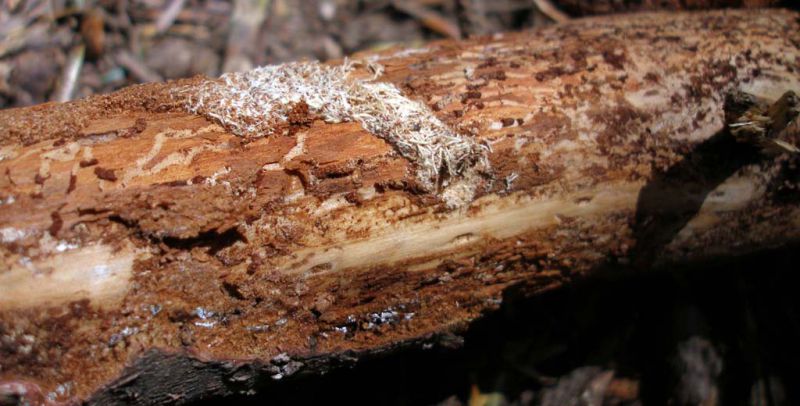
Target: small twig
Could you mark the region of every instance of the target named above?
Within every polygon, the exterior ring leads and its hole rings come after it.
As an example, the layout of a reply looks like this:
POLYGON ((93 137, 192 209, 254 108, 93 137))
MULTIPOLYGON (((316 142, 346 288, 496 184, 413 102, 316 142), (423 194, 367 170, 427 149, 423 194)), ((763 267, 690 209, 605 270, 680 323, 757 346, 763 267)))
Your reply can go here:
POLYGON ((121 51, 116 56, 117 63, 124 68, 136 78, 139 82, 158 82, 163 81, 163 78, 156 72, 152 70, 139 60, 126 51, 121 51))
POLYGON ((560 10, 548 0, 532 0, 536 6, 541 12, 552 20, 558 23, 564 23, 570 21, 571 18, 565 13, 560 10))
POLYGON ((84 45, 78 45, 72 48, 68 56, 68 60, 66 64, 58 87, 54 93, 54 100, 60 102, 65 102, 71 100, 73 96, 78 78, 83 64, 85 51, 84 45))
POLYGON ((800 117, 795 117, 792 121, 783 128, 775 137, 772 141, 775 146, 779 148, 783 152, 788 152, 796 154, 800 153, 800 149, 790 141, 800 138, 800 117))
POLYGON ((402 1, 394 0, 392 3, 393 7, 419 20, 427 28, 446 37, 454 39, 461 39, 461 34, 459 27, 453 22, 448 20, 436 12, 413 1, 402 1))
POLYGON ((156 32, 161 33, 166 32, 172 25, 185 4, 185 0, 171 0, 170 4, 158 18, 156 22, 156 32))
POLYGON ((266 18, 272 0, 234 0, 234 9, 230 21, 230 27, 223 67, 223 72, 242 71, 248 70, 252 68, 252 63, 247 55, 248 52, 256 41, 259 28, 266 18))

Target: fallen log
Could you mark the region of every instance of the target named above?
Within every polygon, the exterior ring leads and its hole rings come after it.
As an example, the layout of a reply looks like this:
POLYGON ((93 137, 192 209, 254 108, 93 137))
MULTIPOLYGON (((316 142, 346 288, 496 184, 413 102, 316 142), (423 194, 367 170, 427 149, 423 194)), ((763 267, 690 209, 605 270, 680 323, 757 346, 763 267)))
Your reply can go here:
POLYGON ((597 1, 575 0, 557 0, 553 2, 560 8, 574 16, 584 16, 615 13, 651 11, 705 10, 717 8, 756 8, 778 6, 782 3, 778 0, 695 0, 681 1, 671 0, 656 2, 645 0, 637 0, 625 2, 621 2, 602 0, 597 1))
MULTIPOLYGON (((504 290, 516 285, 533 295, 603 270, 647 269, 735 255, 797 242, 800 232, 797 153, 767 154, 732 137, 726 127, 735 108, 725 107, 726 95, 740 91, 768 103, 800 89, 800 35, 798 14, 782 10, 633 15, 588 19, 529 32, 431 44, 423 48, 360 54, 340 64, 297 63, 226 76, 135 86, 103 97, 0 111, 0 400, 25 399, 34 403, 184 403, 209 396, 252 393, 266 382, 324 370, 399 346, 458 343, 452 334, 501 302, 504 290)), ((796 133, 782 142, 797 145, 796 133)))

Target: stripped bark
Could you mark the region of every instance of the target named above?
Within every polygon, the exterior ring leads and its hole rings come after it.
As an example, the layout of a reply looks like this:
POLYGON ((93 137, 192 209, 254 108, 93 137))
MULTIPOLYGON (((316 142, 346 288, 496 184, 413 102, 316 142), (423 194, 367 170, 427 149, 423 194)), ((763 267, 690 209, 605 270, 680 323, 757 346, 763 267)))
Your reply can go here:
MULTIPOLYGON (((717 8, 750 8, 775 7, 781 4, 781 0, 667 0, 663 1, 641 0, 620 1, 606 0, 559 0, 555 2, 559 7, 573 15, 580 16, 627 12, 634 12, 666 10, 705 10, 717 8)), ((785 6, 791 4, 784 1, 785 6)))
POLYGON ((452 333, 498 305, 509 286, 522 286, 532 295, 606 269, 625 267, 638 270, 742 253, 797 242, 800 231, 797 156, 789 153, 773 156, 735 140, 725 129, 724 95, 738 90, 773 102, 788 90, 800 91, 800 26, 797 13, 776 10, 687 14, 650 14, 581 20, 531 32, 429 44, 426 48, 355 55, 339 86, 346 114, 336 115, 312 96, 280 98, 271 93, 242 101, 270 109, 261 117, 197 106, 197 93, 223 82, 202 78, 132 87, 104 97, 0 112, 0 398, 24 397, 35 402, 180 403, 207 396, 253 392, 266 382, 304 373, 316 373, 376 352, 427 342, 454 343, 452 333), (376 114, 407 114, 416 124, 397 132, 371 120, 376 114), (446 161, 452 141, 470 145, 462 161, 446 161), (429 161, 426 142, 441 146, 429 161), (385 99, 368 96, 377 87, 385 99))

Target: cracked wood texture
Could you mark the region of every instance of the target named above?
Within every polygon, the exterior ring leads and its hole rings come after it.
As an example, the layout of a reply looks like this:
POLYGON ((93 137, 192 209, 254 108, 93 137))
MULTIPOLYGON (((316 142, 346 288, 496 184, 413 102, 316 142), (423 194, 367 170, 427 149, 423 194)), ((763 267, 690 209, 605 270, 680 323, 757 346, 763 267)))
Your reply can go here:
MULTIPOLYGON (((734 142, 725 130, 724 94, 737 89, 772 101, 788 90, 800 91, 800 27, 798 14, 782 10, 629 15, 587 19, 539 30, 353 56, 384 68, 377 80, 397 86, 406 97, 426 104, 450 129, 490 147, 489 164, 475 198, 465 206, 448 209, 437 194, 417 187, 414 168, 393 147, 355 123, 326 123, 299 104, 284 126, 270 133, 235 136, 209 118, 186 113, 171 89, 200 82, 202 78, 132 87, 116 93, 64 104, 0 111, 0 403, 27 400, 33 403, 183 403, 209 396, 253 393, 267 383, 354 362, 359 358, 405 345, 450 342, 447 336, 498 305, 509 286, 521 286, 528 295, 554 288, 599 271, 638 270, 721 257, 797 242, 800 232, 797 156, 763 157, 754 148, 734 142)), ((371 76, 364 63, 356 74, 371 76)))

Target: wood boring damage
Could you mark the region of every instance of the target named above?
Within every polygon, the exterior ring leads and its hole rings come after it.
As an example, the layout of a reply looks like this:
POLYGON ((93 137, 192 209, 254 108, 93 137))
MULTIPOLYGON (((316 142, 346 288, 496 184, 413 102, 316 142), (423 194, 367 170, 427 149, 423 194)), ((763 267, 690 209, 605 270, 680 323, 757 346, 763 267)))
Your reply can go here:
POLYGON ((209 79, 204 77, 137 86, 79 101, 0 111, 0 395, 40 403, 184 403, 211 396, 253 393, 265 383, 318 373, 402 346, 440 343, 498 305, 512 285, 532 296, 600 272, 643 271, 789 245, 800 241, 798 99, 792 92, 800 92, 800 15, 783 9, 669 14, 659 13, 591 18, 526 32, 431 43, 422 48, 357 54, 345 61, 292 63, 209 79))
MULTIPOLYGON (((188 110, 200 114, 231 129, 234 134, 244 136, 271 134, 278 129, 275 122, 286 123, 298 108, 306 108, 298 114, 308 113, 329 123, 355 121, 372 134, 385 140, 414 166, 419 186, 429 193, 441 188, 444 201, 449 208, 460 207, 472 201, 478 181, 477 168, 488 174, 487 147, 477 145, 471 138, 459 136, 446 126, 422 103, 404 97, 398 88, 390 84, 348 78, 353 68, 346 60, 342 66, 327 67, 317 63, 294 63, 259 68, 242 74, 226 74, 218 81, 209 81, 199 85, 189 85, 178 91, 188 110)), ((383 67, 374 63, 367 66, 378 76, 383 67)))

